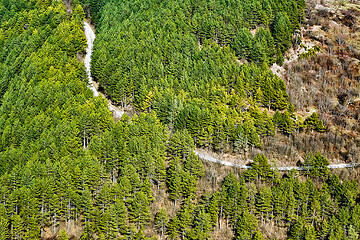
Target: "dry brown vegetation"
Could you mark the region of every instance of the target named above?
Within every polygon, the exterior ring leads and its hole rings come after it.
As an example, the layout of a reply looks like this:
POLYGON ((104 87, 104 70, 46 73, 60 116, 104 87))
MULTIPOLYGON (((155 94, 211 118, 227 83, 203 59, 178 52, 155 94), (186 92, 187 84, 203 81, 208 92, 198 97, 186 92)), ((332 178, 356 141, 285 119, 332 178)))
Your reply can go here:
MULTIPOLYGON (((302 33, 304 45, 314 44, 320 47, 321 51, 311 57, 299 59, 285 64, 283 77, 286 84, 290 100, 295 107, 297 115, 304 117, 308 116, 311 112, 316 111, 327 126, 329 131, 321 134, 315 133, 296 133, 288 137, 282 136, 270 137, 264 140, 263 151, 269 159, 274 158, 281 159, 289 164, 301 161, 307 152, 320 152, 335 163, 339 161, 360 162, 360 124, 360 40, 359 25, 360 11, 350 4, 323 1, 319 2, 309 1, 306 14, 307 18, 302 33)), ((300 45, 298 48, 304 47, 300 45)))

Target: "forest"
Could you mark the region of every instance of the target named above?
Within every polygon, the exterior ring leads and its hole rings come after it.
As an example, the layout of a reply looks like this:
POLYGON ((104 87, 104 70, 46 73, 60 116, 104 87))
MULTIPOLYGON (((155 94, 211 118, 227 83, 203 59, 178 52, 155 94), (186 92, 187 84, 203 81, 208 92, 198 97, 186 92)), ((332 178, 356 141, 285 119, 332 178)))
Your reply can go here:
POLYGON ((92 20, 96 25, 97 33, 92 60, 92 74, 106 95, 114 102, 126 109, 132 109, 142 112, 155 112, 161 121, 169 127, 171 131, 187 129, 195 141, 196 146, 221 152, 234 150, 240 153, 251 147, 261 147, 261 136, 273 136, 277 131, 287 134, 312 128, 321 131, 325 130, 319 119, 316 125, 307 124, 314 122, 298 118, 293 113, 294 109, 289 100, 283 80, 269 70, 268 65, 283 61, 283 54, 292 44, 294 30, 298 29, 304 17, 305 1, 196 1, 180 0, 178 1, 85 1, 85 6, 91 10, 92 20), (275 118, 269 112, 278 111, 275 118))
POLYGON ((356 180, 342 178, 338 173, 327 168, 329 160, 320 153, 308 152, 304 164, 306 171, 280 172, 273 168, 263 153, 253 157, 250 170, 228 169, 224 176, 217 176, 213 184, 206 183, 211 176, 211 168, 195 155, 194 148, 200 147, 220 152, 231 151, 241 154, 251 147, 261 149, 263 136, 288 135, 295 131, 323 133, 328 129, 316 112, 305 119, 298 117, 287 93, 284 81, 270 71, 268 65, 283 61, 283 54, 293 43, 293 34, 303 20, 306 6, 303 1, 201 1, 117 1, 0 0, 0 240, 17 239, 275 239, 268 234, 269 228, 278 230, 277 239, 358 239, 360 230, 359 188, 356 180), (83 30, 83 22, 89 12, 98 32, 92 62, 92 73, 107 97, 124 108, 135 112, 114 121, 105 98, 92 96, 82 58, 86 50, 86 39, 83 30))

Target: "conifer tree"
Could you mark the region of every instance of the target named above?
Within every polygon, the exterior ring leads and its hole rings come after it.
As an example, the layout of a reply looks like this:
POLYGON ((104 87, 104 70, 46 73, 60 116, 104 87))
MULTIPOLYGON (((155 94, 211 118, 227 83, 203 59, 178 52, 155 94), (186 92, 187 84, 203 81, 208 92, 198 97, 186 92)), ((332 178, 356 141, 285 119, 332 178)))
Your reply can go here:
POLYGON ((292 33, 293 31, 291 24, 287 15, 283 13, 278 13, 275 18, 274 21, 272 34, 273 34, 275 42, 279 48, 281 52, 283 52, 291 46, 292 33))
POLYGON ((4 205, 0 205, 0 240, 5 240, 9 238, 9 221, 6 216, 6 209, 4 205))
POLYGON ((204 174, 204 167, 200 159, 196 156, 194 152, 190 152, 189 156, 185 159, 184 164, 184 170, 187 171, 196 178, 197 181, 201 176, 205 175, 204 174))
POLYGON ((166 231, 168 222, 169 221, 167 213, 165 209, 161 208, 155 215, 154 224, 156 228, 160 234, 160 239, 162 240, 166 231))
POLYGON ((62 229, 60 232, 59 240, 68 240, 68 238, 69 240, 68 235, 65 229, 62 229))
POLYGON ((177 235, 178 237, 179 231, 179 226, 180 224, 178 216, 176 216, 170 220, 168 225, 167 234, 168 232, 168 237, 171 239, 176 239, 177 235))
POLYGON ((352 225, 350 225, 348 231, 348 239, 350 240, 354 240, 359 239, 359 235, 357 231, 356 231, 352 225))
POLYGON ((142 227, 148 224, 150 219, 150 215, 149 204, 148 200, 146 196, 143 192, 140 192, 136 193, 134 198, 131 203, 129 216, 130 220, 136 225, 138 230, 142 227))
POLYGON ((191 233, 192 236, 191 237, 195 239, 205 239, 209 238, 209 232, 211 228, 211 222, 210 217, 208 213, 206 213, 204 209, 200 207, 200 210, 196 212, 196 217, 194 218, 193 229, 191 233))
POLYGON ((185 198, 194 198, 197 189, 197 185, 196 176, 192 175, 191 174, 191 173, 187 171, 183 171, 181 176, 182 178, 182 184, 181 182, 182 189, 182 193, 185 198))
POLYGON ((171 138, 169 142, 169 148, 168 148, 170 152, 173 156, 177 156, 183 159, 187 157, 193 150, 195 148, 194 143, 191 137, 186 129, 181 131, 176 131, 171 137, 171 138))
POLYGON ((309 117, 304 121, 304 125, 309 127, 311 129, 319 132, 323 132, 326 131, 326 128, 323 123, 319 118, 318 114, 315 112, 313 113, 312 113, 310 117, 309 117))
POLYGON ((248 59, 252 51, 253 42, 253 38, 251 32, 246 28, 241 28, 237 33, 231 44, 232 49, 234 49, 236 54, 238 57, 239 58, 243 58, 248 59))
POLYGON ((261 214, 263 220, 265 215, 265 220, 267 220, 269 215, 272 211, 272 201, 271 203, 272 196, 271 189, 265 186, 260 190, 257 200, 256 205, 256 207, 261 214))
POLYGON ((183 175, 183 171, 180 164, 179 159, 175 157, 170 163, 170 166, 168 170, 168 183, 170 194, 170 198, 175 201, 174 202, 175 206, 178 199, 181 197, 182 193, 182 189, 183 183, 182 185, 183 175))
POLYGON ((240 215, 236 224, 235 231, 236 240, 237 239, 242 240, 251 239, 256 232, 258 227, 258 224, 255 216, 246 211, 240 215))
POLYGON ((179 228, 179 232, 182 238, 183 239, 187 238, 187 236, 191 229, 191 227, 193 220, 193 214, 194 208, 190 198, 187 198, 178 215, 179 222, 178 223, 179 228))

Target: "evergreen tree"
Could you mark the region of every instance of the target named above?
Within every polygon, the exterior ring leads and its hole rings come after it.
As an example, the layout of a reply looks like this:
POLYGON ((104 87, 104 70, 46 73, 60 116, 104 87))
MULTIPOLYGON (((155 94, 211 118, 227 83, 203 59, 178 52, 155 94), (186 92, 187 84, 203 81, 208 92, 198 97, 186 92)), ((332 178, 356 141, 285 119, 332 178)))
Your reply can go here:
POLYGON ((189 156, 185 159, 184 166, 184 170, 187 171, 197 179, 195 180, 197 180, 204 175, 204 167, 200 159, 196 156, 194 152, 190 152, 189 156))
POLYGON ((311 175, 323 178, 328 178, 326 177, 330 174, 330 170, 326 167, 329 165, 329 161, 323 156, 319 153, 318 152, 315 156, 311 154, 308 154, 306 158, 305 165, 306 165, 310 167, 310 173, 311 175))
POLYGON ((350 225, 348 231, 348 239, 350 240, 354 240, 359 239, 359 235, 357 231, 356 233, 356 231, 352 225, 350 225))
POLYGON ((289 135, 289 134, 293 133, 294 129, 294 121, 290 116, 290 115, 287 110, 283 113, 277 112, 274 114, 273 119, 274 122, 280 130, 285 134, 289 135))
POLYGON ((231 44, 232 50, 233 48, 238 58, 243 58, 248 59, 252 51, 253 45, 253 38, 251 33, 248 29, 244 28, 243 28, 238 31, 231 44))
POLYGON ((9 238, 9 221, 6 216, 6 210, 4 205, 0 205, 0 240, 5 240, 9 238))
POLYGON ((179 158, 175 158, 170 162, 170 166, 168 170, 168 185, 170 193, 170 198, 174 201, 176 207, 176 201, 181 197, 182 191, 182 187, 183 171, 179 162, 179 158))
POLYGON ((235 235, 236 239, 242 240, 251 239, 253 238, 253 235, 256 235, 258 224, 255 216, 246 211, 240 215, 235 228, 235 235))
POLYGON ((173 156, 177 156, 184 159, 185 158, 193 151, 195 147, 192 139, 186 129, 181 131, 176 131, 171 137, 170 141, 169 142, 169 148, 168 148, 170 152, 173 156))
POLYGON ((315 112, 313 113, 312 113, 310 117, 309 117, 304 121, 304 125, 309 127, 311 129, 319 132, 323 132, 326 131, 326 128, 323 123, 319 118, 318 114, 315 112))
POLYGON ((160 235, 160 239, 162 240, 166 231, 168 222, 169 221, 167 213, 165 209, 161 208, 155 215, 154 224, 160 235))
POLYGON ((131 203, 129 216, 130 220, 136 225, 138 230, 142 227, 149 224, 150 216, 149 202, 146 196, 143 192, 139 192, 137 193, 136 193, 134 198, 131 203))
POLYGON ((62 229, 60 232, 59 240, 68 240, 69 238, 67 233, 65 229, 62 229))
POLYGON ((280 12, 275 16, 272 32, 273 36, 276 44, 279 48, 281 52, 283 52, 291 46, 292 35, 293 33, 293 29, 288 17, 286 14, 280 12))

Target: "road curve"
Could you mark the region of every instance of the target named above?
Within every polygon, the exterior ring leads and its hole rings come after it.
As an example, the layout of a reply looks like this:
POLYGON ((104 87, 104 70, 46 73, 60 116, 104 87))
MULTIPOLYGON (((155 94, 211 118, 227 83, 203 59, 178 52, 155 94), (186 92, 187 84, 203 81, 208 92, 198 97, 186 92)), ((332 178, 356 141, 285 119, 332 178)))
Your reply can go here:
MULTIPOLYGON (((200 158, 204 160, 212 162, 221 164, 226 166, 230 166, 244 169, 248 169, 252 167, 251 166, 238 164, 232 163, 233 162, 224 161, 202 153, 200 153, 195 150, 194 153, 200 158)), ((331 169, 340 168, 352 168, 360 166, 360 163, 351 163, 347 164, 333 164, 326 166, 331 169)), ((309 167, 308 167, 289 166, 291 167, 272 167, 273 170, 284 171, 289 171, 293 169, 301 171, 304 171, 309 169, 309 167)))
MULTIPOLYGON (((91 73, 91 58, 94 40, 95 40, 96 36, 90 25, 85 21, 84 22, 84 30, 87 41, 87 45, 86 54, 84 61, 84 63, 88 77, 88 88, 92 90, 94 97, 101 95, 104 97, 103 95, 99 93, 94 84, 91 73)), ((117 107, 111 104, 111 101, 108 100, 108 107, 111 112, 112 112, 114 117, 119 119, 124 113, 124 111, 119 110, 117 107)))
POLYGON ((99 96, 99 93, 95 87, 93 83, 91 72, 91 57, 92 53, 93 43, 95 39, 95 34, 88 23, 86 22, 84 22, 84 31, 86 36, 87 42, 86 57, 85 55, 84 63, 87 73, 88 77, 88 81, 89 85, 87 86, 92 90, 94 97, 99 96))

